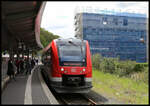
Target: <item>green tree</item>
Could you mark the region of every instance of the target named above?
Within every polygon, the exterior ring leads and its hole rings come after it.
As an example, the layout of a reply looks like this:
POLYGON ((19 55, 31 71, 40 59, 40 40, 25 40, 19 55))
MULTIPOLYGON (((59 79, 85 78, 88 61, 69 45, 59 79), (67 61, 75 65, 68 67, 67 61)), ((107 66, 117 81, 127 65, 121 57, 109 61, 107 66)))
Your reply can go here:
POLYGON ((54 39, 56 39, 60 37, 60 36, 52 34, 54 33, 49 32, 43 28, 40 28, 40 39, 43 46, 45 47, 54 39))

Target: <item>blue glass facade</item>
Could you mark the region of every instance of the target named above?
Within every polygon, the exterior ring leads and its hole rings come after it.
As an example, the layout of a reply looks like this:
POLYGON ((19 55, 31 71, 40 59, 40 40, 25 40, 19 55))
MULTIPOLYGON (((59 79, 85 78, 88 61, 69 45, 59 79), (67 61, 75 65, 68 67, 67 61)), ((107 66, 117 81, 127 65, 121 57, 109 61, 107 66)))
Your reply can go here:
POLYGON ((147 25, 146 17, 137 17, 137 14, 134 18, 133 16, 128 16, 108 15, 104 14, 86 13, 82 13, 76 17, 76 21, 77 20, 75 28, 76 34, 75 36, 85 40, 88 40, 90 45, 91 52, 92 54, 99 53, 103 56, 106 57, 120 57, 121 60, 127 60, 127 59, 136 61, 137 62, 146 62, 147 60, 147 51, 146 47, 147 37, 147 29, 146 25, 147 25), (144 39, 144 44, 141 40, 140 41, 141 38, 144 39))

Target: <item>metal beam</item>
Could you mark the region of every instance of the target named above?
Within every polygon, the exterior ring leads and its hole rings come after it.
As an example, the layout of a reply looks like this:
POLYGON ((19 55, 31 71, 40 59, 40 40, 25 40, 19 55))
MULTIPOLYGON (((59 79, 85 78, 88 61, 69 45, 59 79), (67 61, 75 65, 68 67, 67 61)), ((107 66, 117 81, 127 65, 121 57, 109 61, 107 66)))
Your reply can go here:
POLYGON ((6 14, 6 19, 9 20, 17 20, 17 19, 31 17, 31 16, 34 17, 32 16, 36 17, 36 15, 35 11, 30 11, 32 12, 24 12, 19 14, 7 15, 6 14))
POLYGON ((33 27, 32 26, 28 26, 20 27, 22 26, 17 26, 13 28, 14 30, 17 29, 18 31, 23 29, 27 30, 28 29, 33 29, 33 27))
POLYGON ((23 29, 25 28, 19 29, 13 28, 13 30, 17 30, 19 33, 22 32, 32 32, 33 30, 33 28, 31 27, 27 28, 23 29))
POLYGON ((7 15, 20 14, 21 13, 34 11, 34 7, 28 7, 24 8, 23 6, 19 8, 14 8, 16 9, 12 8, 8 8, 5 10, 6 14, 7 15))
POLYGON ((42 44, 41 45, 40 36, 40 27, 39 27, 41 24, 42 16, 46 3, 47 2, 43 2, 40 7, 38 14, 35 20, 35 31, 36 41, 37 43, 40 48, 44 48, 42 44))
MULTIPOLYGON (((23 25, 19 24, 21 25, 16 25, 16 26, 11 24, 11 26, 15 28, 16 27, 18 29, 22 29, 31 27, 30 28, 32 27, 33 28, 33 23, 29 23, 31 24, 21 24, 23 25)), ((32 29, 32 30, 33 30, 34 29, 32 29)))
POLYGON ((7 20, 7 22, 11 24, 11 23, 15 23, 22 22, 28 20, 34 20, 32 19, 36 16, 31 16, 31 17, 19 18, 21 19, 13 20, 7 20))
MULTIPOLYGON (((9 24, 14 25, 17 26, 15 25, 26 24, 31 24, 33 21, 33 19, 29 19, 31 20, 26 20, 18 22, 12 23, 9 24)), ((13 21, 12 20, 12 22, 13 22, 13 21)))
MULTIPOLYGON (((23 31, 25 32, 20 32, 20 34, 26 36, 35 35, 35 32, 33 31, 31 32, 27 31, 23 31)), ((35 36, 34 37, 35 39, 35 36)))
POLYGON ((31 2, 25 1, 23 1, 19 2, 21 1, 17 2, 19 1, 2 1, 2 6, 7 7, 7 6, 11 6, 11 7, 15 8, 15 6, 20 6, 21 7, 23 5, 29 5, 27 6, 33 5, 33 1, 31 5, 31 2))

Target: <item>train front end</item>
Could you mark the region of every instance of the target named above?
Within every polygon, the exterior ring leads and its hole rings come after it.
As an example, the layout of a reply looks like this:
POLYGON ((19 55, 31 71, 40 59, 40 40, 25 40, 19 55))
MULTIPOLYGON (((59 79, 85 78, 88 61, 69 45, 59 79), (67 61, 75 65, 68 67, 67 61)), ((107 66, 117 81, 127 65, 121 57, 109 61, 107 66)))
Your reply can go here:
POLYGON ((84 41, 77 39, 69 39, 67 40, 55 40, 52 45, 52 49, 53 53, 52 60, 53 63, 52 68, 53 72, 52 70, 51 86, 55 89, 56 92, 61 93, 88 93, 92 87, 92 66, 90 54, 90 50, 88 42, 84 40, 84 41))

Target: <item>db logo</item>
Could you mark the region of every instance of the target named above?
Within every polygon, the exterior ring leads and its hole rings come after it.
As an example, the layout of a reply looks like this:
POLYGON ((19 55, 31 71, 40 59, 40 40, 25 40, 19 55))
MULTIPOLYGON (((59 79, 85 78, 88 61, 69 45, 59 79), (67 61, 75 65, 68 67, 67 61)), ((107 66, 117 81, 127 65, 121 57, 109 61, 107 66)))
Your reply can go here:
POLYGON ((72 72, 76 72, 76 69, 72 68, 71 71, 72 72))

